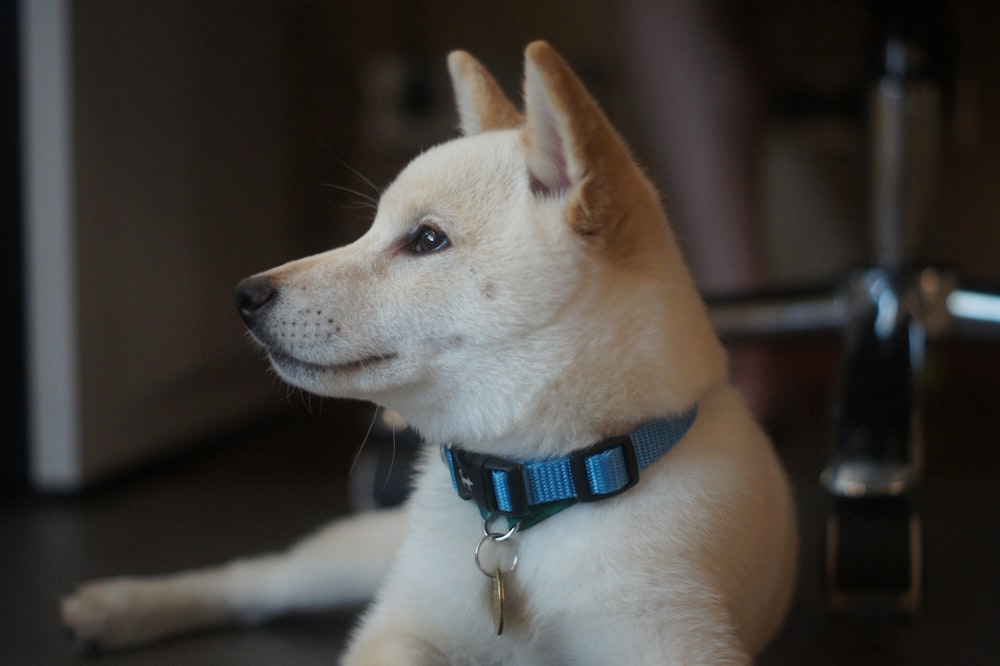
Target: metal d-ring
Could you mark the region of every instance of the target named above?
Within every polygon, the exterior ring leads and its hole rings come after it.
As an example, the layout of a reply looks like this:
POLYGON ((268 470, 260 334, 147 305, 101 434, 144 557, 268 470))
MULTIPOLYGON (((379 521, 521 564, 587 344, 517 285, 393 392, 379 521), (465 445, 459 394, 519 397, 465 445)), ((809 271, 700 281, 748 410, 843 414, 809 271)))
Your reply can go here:
POLYGON ((518 530, 520 527, 520 522, 516 522, 510 527, 506 533, 492 532, 489 528, 490 523, 500 517, 502 517, 495 514, 488 514, 483 520, 483 535, 490 538, 496 542, 502 542, 507 540, 513 536, 518 530))
MULTIPOLYGON (((483 535, 479 541, 475 549, 475 561, 477 566, 482 573, 488 577, 493 578, 499 574, 504 574, 513 571, 517 564, 518 560, 516 549, 513 550, 513 557, 510 566, 504 571, 500 571, 496 568, 488 569, 483 565, 480 559, 480 552, 482 547, 486 542, 499 543, 507 542, 516 533, 520 526, 520 523, 514 523, 505 533, 493 532, 489 530, 489 524, 499 516, 494 515, 490 515, 483 519, 483 535)), ((508 542, 512 549, 514 548, 513 542, 508 542)))

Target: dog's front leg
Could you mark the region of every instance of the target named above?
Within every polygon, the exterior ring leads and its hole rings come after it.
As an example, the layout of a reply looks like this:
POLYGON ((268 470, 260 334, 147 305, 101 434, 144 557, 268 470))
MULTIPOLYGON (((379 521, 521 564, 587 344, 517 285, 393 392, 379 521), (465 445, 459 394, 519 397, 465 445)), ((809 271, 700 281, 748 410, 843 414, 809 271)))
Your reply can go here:
MULTIPOLYGON (((384 666, 388 665, 427 666, 445 666, 456 663, 451 649, 440 630, 440 623, 446 618, 450 618, 452 627, 461 626, 466 620, 462 611, 450 606, 440 597, 417 582, 428 581, 428 570, 424 567, 410 567, 406 565, 425 560, 415 559, 404 544, 399 560, 380 591, 377 600, 368 610, 362 622, 355 632, 341 661, 342 666, 384 666)), ((458 663, 477 663, 467 660, 458 663)))
POLYGON ((426 618, 399 613, 386 613, 384 608, 376 608, 374 616, 369 618, 360 628, 341 662, 342 666, 381 666, 403 664, 410 666, 448 666, 450 660, 432 640, 433 632, 421 622, 426 618))
POLYGON ((294 611, 306 611, 360 603, 373 596, 397 550, 405 519, 404 509, 369 513, 339 521, 296 544, 285 553, 235 561, 221 566, 163 576, 140 578, 113 578, 87 583, 62 601, 62 618, 76 640, 97 648, 118 648, 144 643, 187 631, 236 622, 256 622, 294 611))
POLYGON ((400 664, 411 666, 448 666, 449 660, 440 650, 425 638, 412 633, 412 628, 405 629, 401 628, 388 629, 368 635, 363 639, 355 643, 342 660, 342 666, 382 666, 400 664))

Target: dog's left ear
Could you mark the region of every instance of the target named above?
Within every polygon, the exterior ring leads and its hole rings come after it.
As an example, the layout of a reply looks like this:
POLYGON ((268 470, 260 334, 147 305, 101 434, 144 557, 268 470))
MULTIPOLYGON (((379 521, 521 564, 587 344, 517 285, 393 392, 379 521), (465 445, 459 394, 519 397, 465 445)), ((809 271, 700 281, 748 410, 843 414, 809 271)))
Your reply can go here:
POLYGON ((522 122, 522 117, 512 102, 508 99, 492 76, 479 61, 464 51, 454 51, 448 55, 448 64, 456 99, 462 133, 467 136, 495 129, 509 129, 519 126, 522 122))
POLYGON ((543 40, 527 46, 525 62, 525 90, 526 122, 523 136, 533 191, 540 195, 567 194, 567 221, 582 236, 611 243, 618 235, 623 218, 620 202, 634 183, 640 181, 634 177, 635 165, 628 150, 598 105, 562 58, 543 40))

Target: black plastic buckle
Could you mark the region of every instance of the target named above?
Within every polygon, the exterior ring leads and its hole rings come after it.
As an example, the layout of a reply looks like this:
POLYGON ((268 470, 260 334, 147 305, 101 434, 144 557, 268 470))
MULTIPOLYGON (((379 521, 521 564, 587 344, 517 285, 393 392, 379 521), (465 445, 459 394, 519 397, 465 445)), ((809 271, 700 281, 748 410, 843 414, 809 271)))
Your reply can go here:
POLYGON ((627 436, 619 436, 600 441, 587 449, 571 456, 570 461, 571 473, 578 500, 582 502, 589 502, 606 499, 622 493, 637 484, 639 479, 639 467, 636 452, 631 439, 627 436), (620 488, 604 494, 594 494, 591 488, 586 466, 586 462, 589 458, 613 449, 621 449, 627 472, 627 482, 620 488))
POLYGON ((468 451, 458 448, 450 448, 454 476, 459 496, 464 499, 472 499, 482 508, 492 514, 516 517, 528 515, 530 511, 529 501, 524 480, 523 466, 516 462, 468 451), (497 504, 497 498, 493 475, 497 471, 506 473, 510 509, 502 509, 497 504))

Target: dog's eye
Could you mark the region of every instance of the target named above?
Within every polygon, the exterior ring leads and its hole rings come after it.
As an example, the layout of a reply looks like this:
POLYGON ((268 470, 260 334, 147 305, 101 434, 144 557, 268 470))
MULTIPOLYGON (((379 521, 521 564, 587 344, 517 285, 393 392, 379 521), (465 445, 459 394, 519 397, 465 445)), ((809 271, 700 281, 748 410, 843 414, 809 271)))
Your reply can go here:
POLYGON ((407 243, 406 248, 414 254, 422 254, 435 252, 445 248, 449 245, 449 240, 446 234, 441 230, 427 224, 421 224, 407 243))

